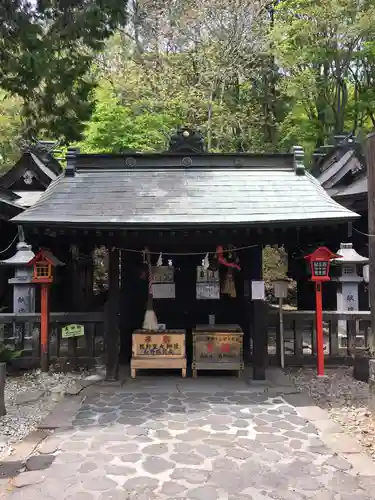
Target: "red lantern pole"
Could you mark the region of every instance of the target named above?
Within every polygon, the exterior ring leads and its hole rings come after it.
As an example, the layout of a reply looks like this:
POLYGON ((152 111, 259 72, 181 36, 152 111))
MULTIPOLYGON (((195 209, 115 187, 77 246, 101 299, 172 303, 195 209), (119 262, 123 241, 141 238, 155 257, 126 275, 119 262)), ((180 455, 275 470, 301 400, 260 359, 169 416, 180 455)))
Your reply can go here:
POLYGON ((316 334, 317 356, 317 376, 324 376, 324 349, 323 326, 323 322, 322 299, 322 281, 315 281, 316 301, 316 334))
POLYGON ((317 356, 317 376, 324 376, 324 348, 323 325, 322 293, 322 283, 330 280, 329 274, 330 262, 331 260, 341 258, 342 256, 332 252, 326 247, 320 247, 312 253, 306 256, 305 259, 309 262, 311 271, 311 281, 315 282, 316 302, 316 334, 317 356))
POLYGON ((41 286, 41 368, 42 372, 48 372, 49 366, 48 332, 49 328, 49 308, 48 301, 49 289, 49 285, 44 282, 41 286))

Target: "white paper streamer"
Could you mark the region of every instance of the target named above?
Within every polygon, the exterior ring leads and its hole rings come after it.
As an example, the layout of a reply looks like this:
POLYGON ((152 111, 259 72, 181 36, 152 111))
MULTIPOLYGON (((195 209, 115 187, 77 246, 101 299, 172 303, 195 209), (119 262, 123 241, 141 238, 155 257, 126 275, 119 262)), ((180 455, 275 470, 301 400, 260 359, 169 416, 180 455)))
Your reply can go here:
POLYGON ((160 252, 158 260, 156 265, 158 266, 156 267, 160 267, 164 265, 163 264, 162 253, 160 252))
POLYGON ((210 264, 209 261, 208 254, 208 252, 203 260, 202 264, 204 269, 206 270, 208 269, 210 264))

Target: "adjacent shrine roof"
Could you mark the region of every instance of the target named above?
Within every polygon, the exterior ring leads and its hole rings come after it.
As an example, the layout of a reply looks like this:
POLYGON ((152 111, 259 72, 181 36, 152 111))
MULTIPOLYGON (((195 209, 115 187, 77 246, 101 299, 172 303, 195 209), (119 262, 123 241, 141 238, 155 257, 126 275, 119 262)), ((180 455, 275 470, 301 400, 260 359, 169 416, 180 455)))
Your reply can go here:
POLYGON ((158 153, 152 154, 132 153, 120 155, 76 154, 72 151, 68 152, 66 172, 52 182, 40 199, 31 207, 12 220, 19 224, 112 227, 128 227, 220 225, 259 225, 283 222, 287 223, 306 224, 318 221, 346 221, 355 219, 358 215, 332 200, 316 179, 303 169, 302 150, 296 149, 294 154, 267 154, 263 155, 243 154, 189 153, 158 153))
POLYGON ((365 160, 361 143, 351 134, 335 137, 335 144, 324 146, 314 154, 315 160, 315 164, 312 172, 316 177, 319 182, 327 191, 330 196, 348 208, 358 207, 361 211, 367 211, 367 203, 366 201, 368 189, 367 184, 367 174, 365 160))

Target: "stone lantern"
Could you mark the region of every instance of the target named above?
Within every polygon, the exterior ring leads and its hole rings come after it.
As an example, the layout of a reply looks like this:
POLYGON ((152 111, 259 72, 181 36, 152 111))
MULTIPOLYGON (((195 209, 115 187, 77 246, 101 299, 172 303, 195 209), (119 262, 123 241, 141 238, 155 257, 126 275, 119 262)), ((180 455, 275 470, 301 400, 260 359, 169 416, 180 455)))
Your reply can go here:
MULTIPOLYGON (((32 282, 32 269, 27 265, 34 256, 34 252, 31 250, 31 246, 24 241, 20 241, 17 245, 17 250, 15 254, 8 259, 0 261, 0 265, 15 267, 14 277, 8 280, 8 283, 13 286, 13 313, 17 314, 26 313, 35 313, 35 286, 32 282)), ((24 349, 31 349, 33 341, 32 337, 33 333, 30 329, 30 325, 28 322, 21 325, 13 323, 13 341, 15 345, 19 344, 24 340, 24 349)))
POLYGON ((8 280, 9 284, 13 285, 13 311, 15 314, 26 313, 35 313, 35 288, 32 283, 33 271, 28 264, 35 255, 30 246, 24 241, 20 241, 17 245, 17 253, 8 259, 0 261, 1 265, 11 266, 15 268, 15 272, 14 277, 8 280))
MULTIPOLYGON (((336 253, 342 257, 333 262, 342 269, 339 274, 340 275, 333 279, 338 282, 337 295, 337 312, 355 311, 359 311, 359 284, 364 280, 362 276, 358 275, 358 270, 359 266, 363 266, 368 263, 369 259, 358 254, 354 249, 352 243, 341 243, 340 248, 336 253)), ((338 329, 339 337, 346 336, 346 320, 338 320, 338 329)))

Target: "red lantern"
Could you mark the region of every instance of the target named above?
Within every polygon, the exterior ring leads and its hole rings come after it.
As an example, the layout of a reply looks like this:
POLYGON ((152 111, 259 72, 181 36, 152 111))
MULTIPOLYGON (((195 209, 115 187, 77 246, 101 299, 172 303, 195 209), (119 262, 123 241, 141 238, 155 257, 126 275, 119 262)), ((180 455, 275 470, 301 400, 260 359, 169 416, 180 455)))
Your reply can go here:
POLYGON ((49 368, 49 334, 49 287, 53 281, 53 269, 57 266, 65 265, 61 261, 54 256, 50 251, 41 249, 27 265, 33 266, 33 275, 32 282, 41 284, 41 334, 40 338, 41 348, 41 368, 43 372, 47 372, 49 368))
POLYGON ((309 262, 311 271, 311 281, 315 282, 316 300, 316 332, 317 354, 317 370, 318 376, 324 376, 324 348, 322 302, 322 283, 330 280, 329 274, 330 262, 333 259, 340 258, 341 256, 333 253, 326 247, 320 247, 304 258, 309 262))
POLYGON ((337 258, 340 258, 341 256, 331 252, 328 248, 323 246, 324 247, 320 247, 310 254, 304 257, 309 262, 311 271, 311 280, 315 282, 321 282, 330 280, 329 273, 330 265, 330 261, 337 258))

